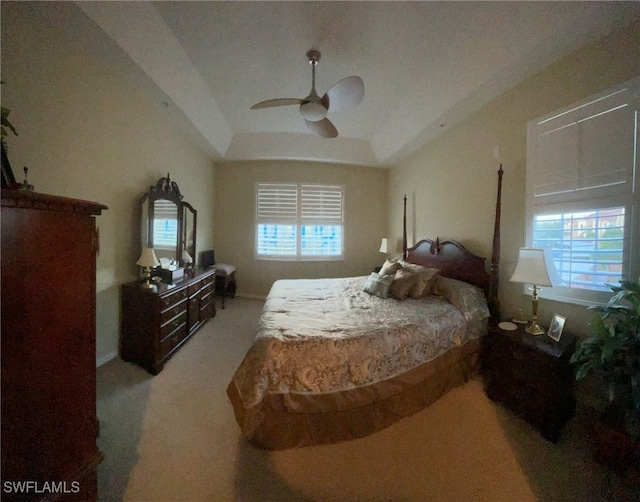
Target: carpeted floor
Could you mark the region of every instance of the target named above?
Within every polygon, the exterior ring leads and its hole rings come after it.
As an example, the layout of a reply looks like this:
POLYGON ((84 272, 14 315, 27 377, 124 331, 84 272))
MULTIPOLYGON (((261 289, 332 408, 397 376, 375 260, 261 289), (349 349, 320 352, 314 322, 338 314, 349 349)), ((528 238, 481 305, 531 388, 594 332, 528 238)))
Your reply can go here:
POLYGON ((229 380, 252 342, 263 302, 237 298, 227 301, 225 307, 154 377, 132 364, 116 359, 98 368, 98 414, 101 424, 99 447, 106 457, 99 468, 99 501, 213 501, 272 502, 306 501, 429 502, 525 502, 529 501, 588 502, 640 500, 640 495, 621 483, 616 475, 591 461, 587 428, 594 412, 579 407, 576 417, 570 421, 557 445, 545 441, 532 427, 487 399, 478 378, 450 392, 428 408, 374 435, 346 443, 274 452, 262 451, 247 444, 241 437, 225 392, 229 380))

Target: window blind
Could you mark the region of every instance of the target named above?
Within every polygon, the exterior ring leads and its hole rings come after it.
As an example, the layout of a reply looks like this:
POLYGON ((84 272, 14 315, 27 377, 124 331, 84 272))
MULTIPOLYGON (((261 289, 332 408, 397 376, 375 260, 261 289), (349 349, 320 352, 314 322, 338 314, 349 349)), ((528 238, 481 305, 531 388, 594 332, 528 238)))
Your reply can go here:
POLYGON ((258 186, 257 205, 257 217, 259 222, 265 221, 270 222, 296 222, 297 218, 298 194, 298 190, 296 185, 261 184, 258 186))
POLYGON ((635 94, 632 88, 626 87, 539 121, 530 128, 529 135, 532 139, 534 182, 534 197, 538 198, 558 194, 575 199, 593 196, 592 191, 609 187, 609 192, 625 192, 625 184, 630 183, 634 160, 635 118, 635 94))
POLYGON ((342 195, 342 191, 340 187, 326 186, 315 186, 303 185, 301 188, 301 216, 302 222, 335 223, 342 223, 343 219, 342 195))
POLYGON ((343 255, 344 188, 339 186, 301 184, 278 184, 262 183, 257 185, 256 242, 256 255, 261 258, 280 259, 341 259, 343 255))
POLYGON ((526 183, 527 245, 552 248, 555 265, 561 272, 563 283, 557 287, 542 290, 541 297, 590 305, 605 302, 610 292, 609 283, 615 284, 620 278, 634 278, 640 273, 637 237, 640 233, 638 158, 640 95, 640 77, 634 79, 528 123, 526 183))

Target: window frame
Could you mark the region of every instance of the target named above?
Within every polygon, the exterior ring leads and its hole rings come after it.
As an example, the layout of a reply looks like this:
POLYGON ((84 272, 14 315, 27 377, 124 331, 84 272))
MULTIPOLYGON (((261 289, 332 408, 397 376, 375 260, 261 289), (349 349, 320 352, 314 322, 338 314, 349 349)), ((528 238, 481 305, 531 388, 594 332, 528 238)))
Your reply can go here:
POLYGON ((254 256, 255 260, 276 261, 304 261, 308 262, 337 261, 344 261, 345 237, 345 189, 343 185, 286 182, 282 183, 274 182, 256 182, 255 187, 255 220, 254 243, 254 256), (302 245, 302 227, 307 226, 337 226, 340 230, 340 247, 339 254, 329 255, 315 255, 303 254, 302 245), (295 254, 259 254, 260 228, 262 224, 273 225, 290 225, 294 227, 295 237, 295 254), (264 187, 280 187, 284 189, 295 189, 296 194, 295 201, 295 215, 290 209, 283 212, 281 216, 275 214, 271 217, 260 216, 260 190, 264 187), (310 219, 303 216, 303 208, 308 201, 303 194, 304 190, 321 191, 324 187, 329 192, 339 193, 339 216, 328 217, 324 219, 320 217, 310 219))
MULTIPOLYGON (((617 207, 624 207, 625 216, 623 248, 622 279, 636 280, 640 272, 640 206, 639 198, 640 186, 639 148, 640 142, 639 120, 640 106, 640 76, 629 81, 596 94, 564 108, 530 121, 527 125, 526 206, 525 244, 529 246, 533 244, 534 217, 538 215, 581 212, 601 210, 617 207), (572 191, 544 194, 536 202, 535 189, 535 171, 538 160, 536 148, 539 135, 538 126, 557 117, 567 116, 571 113, 627 90, 630 92, 627 102, 633 118, 631 164, 624 183, 614 183, 585 190, 576 189, 572 191)), ((596 291, 560 285, 552 288, 541 288, 538 293, 541 298, 589 306, 606 304, 611 295, 611 291, 596 291)), ((573 146, 568 143, 562 146, 568 150, 573 146)))

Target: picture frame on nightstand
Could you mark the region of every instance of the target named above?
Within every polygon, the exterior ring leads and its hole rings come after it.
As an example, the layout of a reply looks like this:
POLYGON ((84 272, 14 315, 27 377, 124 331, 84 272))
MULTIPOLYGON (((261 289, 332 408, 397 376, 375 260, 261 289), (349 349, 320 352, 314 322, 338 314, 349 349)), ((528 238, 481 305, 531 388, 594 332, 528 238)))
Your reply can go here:
POLYGON ((566 318, 558 314, 554 314, 553 316, 547 332, 547 336, 557 342, 559 342, 561 337, 565 322, 566 318))

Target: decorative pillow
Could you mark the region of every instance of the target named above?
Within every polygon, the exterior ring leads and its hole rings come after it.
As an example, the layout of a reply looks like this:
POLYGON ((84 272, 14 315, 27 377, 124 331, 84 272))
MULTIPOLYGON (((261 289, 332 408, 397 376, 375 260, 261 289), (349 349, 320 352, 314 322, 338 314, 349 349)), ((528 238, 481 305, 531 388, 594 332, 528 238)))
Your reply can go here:
POLYGON ((363 290, 369 294, 377 296, 381 298, 387 298, 389 289, 394 277, 393 275, 382 275, 378 273, 373 272, 366 280, 363 290))
POLYGON ((433 287, 433 293, 445 298, 460 310, 464 314, 466 321, 472 321, 481 320, 489 317, 490 315, 485 296, 481 289, 465 282, 449 278, 438 276, 433 287))
POLYGON ((423 266, 424 270, 415 274, 419 278, 409 294, 410 298, 422 298, 428 296, 431 292, 434 284, 439 273, 439 270, 434 268, 425 268, 423 266))
POLYGON ((416 264, 410 263, 401 259, 397 262, 399 263, 401 267, 414 273, 418 273, 426 271, 427 269, 426 267, 416 264))
POLYGON ((419 279, 419 275, 413 273, 408 270, 402 268, 397 271, 393 277, 393 281, 389 289, 389 295, 398 300, 403 300, 408 297, 411 291, 417 283, 419 279))
POLYGON ((379 272, 382 275, 389 275, 393 276, 401 267, 400 263, 387 259, 381 268, 379 272))

